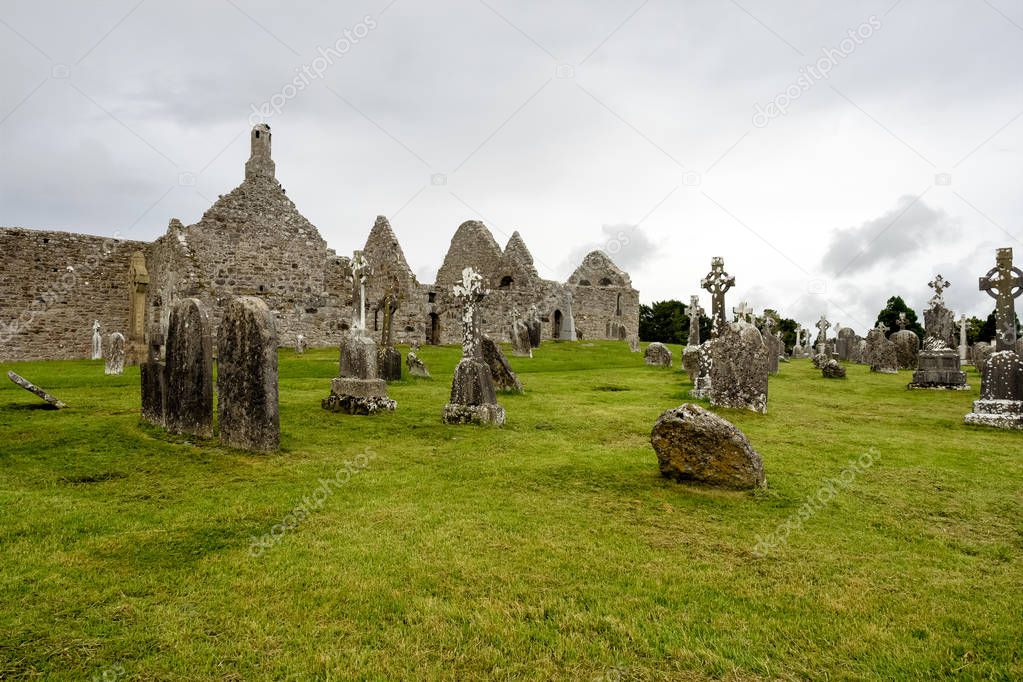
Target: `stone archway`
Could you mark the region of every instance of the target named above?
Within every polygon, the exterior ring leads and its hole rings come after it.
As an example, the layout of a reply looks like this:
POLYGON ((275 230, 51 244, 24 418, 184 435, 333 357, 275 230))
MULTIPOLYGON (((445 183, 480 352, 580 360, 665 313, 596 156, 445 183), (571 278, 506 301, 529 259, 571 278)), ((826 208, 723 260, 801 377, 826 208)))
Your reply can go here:
POLYGON ((426 342, 430 345, 439 345, 441 342, 441 337, 440 316, 435 312, 431 312, 428 316, 426 327, 426 342))
POLYGON ((561 310, 555 310, 552 317, 553 322, 552 325, 552 338, 556 340, 561 338, 561 336, 563 317, 561 310))

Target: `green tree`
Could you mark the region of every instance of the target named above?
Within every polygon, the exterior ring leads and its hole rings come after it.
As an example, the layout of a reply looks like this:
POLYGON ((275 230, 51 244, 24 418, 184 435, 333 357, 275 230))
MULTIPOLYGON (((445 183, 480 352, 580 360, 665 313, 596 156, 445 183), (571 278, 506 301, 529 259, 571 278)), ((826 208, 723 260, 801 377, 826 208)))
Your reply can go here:
POLYGON ((767 317, 773 318, 775 322, 774 332, 780 331, 782 334, 782 339, 787 350, 791 350, 795 346, 796 336, 795 331, 798 324, 796 321, 788 318, 782 318, 778 312, 772 309, 765 309, 764 314, 759 318, 762 320, 767 317))
MULTIPOLYGON (((991 343, 995 340, 997 328, 996 312, 994 310, 984 322, 977 333, 976 340, 991 343)), ((1021 327, 1018 315, 1015 315, 1015 321, 1017 338, 1019 338, 1021 327)))
POLYGON ((900 313, 905 313, 907 324, 905 329, 915 332, 921 340, 924 338, 924 328, 919 324, 917 315, 904 301, 901 296, 892 296, 888 300, 885 308, 879 312, 875 325, 879 322, 883 322, 891 333, 899 330, 898 320, 899 322, 900 313))
MULTIPOLYGON (((650 305, 641 304, 639 332, 641 341, 651 342, 656 341, 664 343, 686 344, 688 338, 690 321, 687 312, 687 306, 678 300, 667 300, 654 303, 650 305)), ((706 340, 710 334, 711 323, 709 318, 701 316, 700 320, 701 340, 706 340)))

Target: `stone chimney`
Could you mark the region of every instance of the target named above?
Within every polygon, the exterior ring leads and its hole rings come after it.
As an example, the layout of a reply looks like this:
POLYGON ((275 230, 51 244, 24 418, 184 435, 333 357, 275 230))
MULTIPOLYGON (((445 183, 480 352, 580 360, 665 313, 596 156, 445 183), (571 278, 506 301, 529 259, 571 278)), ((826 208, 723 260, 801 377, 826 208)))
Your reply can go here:
POLYGON ((251 155, 245 166, 245 177, 247 181, 260 178, 275 179, 275 165, 271 157, 271 134, 269 125, 261 123, 253 127, 250 138, 251 146, 251 155))

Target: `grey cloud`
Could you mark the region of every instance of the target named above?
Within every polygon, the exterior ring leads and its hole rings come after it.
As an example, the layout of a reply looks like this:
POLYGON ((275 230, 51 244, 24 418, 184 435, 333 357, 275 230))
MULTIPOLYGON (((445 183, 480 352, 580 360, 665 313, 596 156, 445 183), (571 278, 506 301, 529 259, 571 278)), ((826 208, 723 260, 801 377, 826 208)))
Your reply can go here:
POLYGON ((837 276, 862 272, 880 264, 899 262, 914 252, 923 250, 959 234, 961 229, 961 221, 951 217, 942 210, 928 207, 923 199, 906 195, 899 199, 896 206, 883 214, 858 226, 836 230, 829 246, 822 259, 823 270, 837 276))
POLYGON ((619 267, 628 272, 636 271, 653 258, 658 251, 657 245, 638 225, 626 224, 602 225, 600 240, 584 244, 574 249, 563 263, 562 270, 570 274, 590 251, 601 250, 619 267))

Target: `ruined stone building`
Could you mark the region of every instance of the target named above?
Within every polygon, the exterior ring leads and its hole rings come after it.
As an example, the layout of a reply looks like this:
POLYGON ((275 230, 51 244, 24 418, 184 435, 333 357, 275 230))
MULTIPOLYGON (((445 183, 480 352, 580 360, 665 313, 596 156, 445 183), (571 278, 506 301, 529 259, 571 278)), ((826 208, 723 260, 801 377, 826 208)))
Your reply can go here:
MULTIPOLYGON (((193 296, 210 304, 216 329, 225 300, 236 295, 261 296, 275 313, 281 344, 291 345, 299 333, 312 345, 335 345, 352 318, 353 286, 349 256, 338 256, 288 197, 275 176, 270 127, 260 123, 251 132, 251 154, 242 184, 216 201, 196 223, 187 226, 172 218, 164 235, 150 243, 59 232, 0 227, 0 361, 89 357, 93 321, 98 319, 105 335, 119 330, 128 340, 129 354, 137 361, 146 349, 146 338, 165 332, 172 303, 193 296)), ((484 276, 492 292, 483 303, 483 329, 496 338, 506 339, 514 319, 526 317, 533 306, 545 324, 545 338, 558 338, 570 314, 579 337, 589 339, 622 339, 638 334, 638 295, 628 276, 600 251, 590 252, 565 284, 541 279, 526 245, 517 231, 502 249, 486 226, 476 220, 463 223, 456 231, 434 284, 418 282, 387 219, 380 215, 372 227, 362 252, 372 268, 367 295, 367 327, 380 334, 387 300, 395 311, 393 325, 396 342, 460 343, 460 313, 450 290, 465 267, 472 266, 484 276)))

